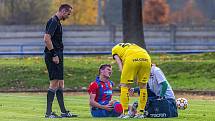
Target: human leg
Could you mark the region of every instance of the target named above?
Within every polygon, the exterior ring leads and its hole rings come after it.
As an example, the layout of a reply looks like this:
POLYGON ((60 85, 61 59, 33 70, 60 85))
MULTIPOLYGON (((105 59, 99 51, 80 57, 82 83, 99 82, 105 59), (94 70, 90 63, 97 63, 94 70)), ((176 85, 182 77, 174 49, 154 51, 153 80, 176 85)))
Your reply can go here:
POLYGON ((56 91, 56 95, 58 102, 60 108, 62 113, 66 113, 66 111, 64 103, 63 89, 64 85, 64 80, 59 80, 59 86, 57 90, 56 91))
POLYGON ((136 116, 137 112, 138 105, 138 101, 134 101, 136 102, 132 102, 134 103, 130 105, 129 103, 128 108, 128 112, 129 118, 132 118, 136 116))
POLYGON ((76 117, 79 115, 74 114, 67 110, 66 110, 64 102, 63 87, 64 89, 64 80, 59 80, 59 84, 58 88, 56 92, 56 96, 58 101, 59 106, 61 110, 61 117, 63 118, 67 118, 76 117))
POLYGON ((55 94, 55 90, 49 88, 47 94, 47 102, 46 115, 50 115, 52 111, 52 105, 54 98, 55 94))
POLYGON ((58 81, 56 80, 52 80, 51 82, 50 80, 50 84, 47 94, 47 101, 46 116, 45 117, 49 118, 50 116, 53 117, 51 115, 53 114, 52 109, 52 104, 55 96, 56 90, 58 86, 58 81))
POLYGON ((92 108, 91 111, 91 115, 94 117, 109 117, 109 114, 112 113, 108 111, 103 109, 92 108))
POLYGON ((128 90, 129 88, 126 86, 121 86, 120 100, 121 103, 123 108, 123 113, 126 114, 128 110, 129 97, 128 90))
POLYGON ((56 113, 55 115, 52 111, 52 104, 54 99, 55 93, 56 95, 56 90, 57 90, 59 86, 59 81, 57 81, 61 78, 64 78, 61 76, 62 77, 58 76, 63 74, 60 74, 60 71, 63 69, 59 68, 59 64, 55 64, 52 60, 52 57, 50 53, 45 53, 45 61, 47 68, 49 74, 50 84, 47 94, 47 103, 46 116, 47 118, 52 117, 50 118, 56 117, 56 113))
POLYGON ((142 83, 139 83, 140 90, 139 101, 139 111, 138 109, 139 113, 144 113, 144 109, 147 101, 147 96, 148 98, 147 93, 146 84, 142 83))
POLYGON ((136 117, 140 118, 144 118, 144 111, 146 104, 148 96, 147 91, 147 83, 149 79, 151 68, 151 61, 149 56, 148 55, 144 55, 144 56, 141 57, 144 58, 143 61, 142 60, 139 64, 139 67, 137 75, 137 81, 140 89, 139 100, 139 109, 138 111, 140 115, 136 117))
POLYGON ((124 112, 123 110, 123 115, 119 117, 122 118, 130 118, 129 114, 128 116, 128 112, 129 96, 129 90, 131 87, 132 86, 130 84, 134 83, 134 79, 136 76, 137 71, 136 67, 136 63, 133 62, 133 57, 130 57, 126 59, 124 63, 122 72, 121 77, 120 83, 121 85, 120 104, 121 103, 123 107, 124 112))

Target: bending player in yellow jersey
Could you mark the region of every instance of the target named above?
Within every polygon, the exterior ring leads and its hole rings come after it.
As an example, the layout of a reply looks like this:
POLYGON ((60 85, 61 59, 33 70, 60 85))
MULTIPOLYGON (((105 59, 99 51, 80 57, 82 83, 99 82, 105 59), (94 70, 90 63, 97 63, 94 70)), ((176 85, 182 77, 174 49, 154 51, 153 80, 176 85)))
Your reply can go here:
POLYGON ((134 116, 136 118, 144 118, 144 109, 146 104, 147 98, 147 92, 146 85, 150 75, 151 64, 151 60, 146 50, 132 43, 119 43, 112 48, 112 54, 118 65, 121 72, 121 77, 120 82, 121 88, 120 101, 123 107, 124 113, 118 118, 131 118, 131 117, 128 113, 129 94, 129 90, 131 87, 130 83, 131 84, 135 82, 133 81, 136 80, 140 88, 139 104, 138 109, 138 115, 134 116))

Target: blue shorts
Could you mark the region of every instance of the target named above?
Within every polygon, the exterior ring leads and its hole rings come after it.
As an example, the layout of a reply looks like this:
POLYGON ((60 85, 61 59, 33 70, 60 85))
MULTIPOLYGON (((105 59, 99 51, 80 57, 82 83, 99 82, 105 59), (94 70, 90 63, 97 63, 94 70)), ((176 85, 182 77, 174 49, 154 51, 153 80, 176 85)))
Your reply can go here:
POLYGON ((115 102, 113 105, 114 109, 110 111, 107 111, 107 110, 94 107, 91 108, 91 113, 93 117, 117 117, 121 115, 121 113, 117 112, 116 113, 115 106, 118 104, 120 104, 120 102, 115 102))
POLYGON ((91 115, 94 117, 116 117, 120 116, 120 114, 114 111, 115 110, 109 111, 102 109, 95 108, 91 108, 91 115))

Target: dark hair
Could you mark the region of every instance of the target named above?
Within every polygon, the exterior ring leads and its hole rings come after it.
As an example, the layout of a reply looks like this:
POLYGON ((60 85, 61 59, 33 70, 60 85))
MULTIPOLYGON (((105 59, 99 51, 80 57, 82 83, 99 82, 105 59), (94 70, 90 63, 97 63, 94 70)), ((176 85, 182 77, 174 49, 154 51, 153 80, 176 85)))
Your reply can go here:
POLYGON ((107 67, 111 67, 109 68, 113 67, 109 64, 104 64, 100 65, 98 72, 99 70, 99 74, 100 74, 100 70, 103 70, 107 67))
POLYGON ((73 8, 72 7, 72 6, 68 4, 63 4, 59 7, 59 11, 62 11, 63 9, 67 11, 68 11, 73 8))

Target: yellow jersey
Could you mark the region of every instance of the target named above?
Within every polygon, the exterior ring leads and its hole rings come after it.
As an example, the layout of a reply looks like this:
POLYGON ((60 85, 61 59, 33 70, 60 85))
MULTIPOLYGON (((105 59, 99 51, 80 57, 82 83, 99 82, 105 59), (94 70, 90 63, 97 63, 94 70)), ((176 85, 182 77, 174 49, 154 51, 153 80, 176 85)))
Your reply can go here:
POLYGON ((116 45, 112 48, 112 56, 117 55, 121 58, 122 61, 124 61, 126 57, 127 57, 138 52, 142 52, 141 51, 146 53, 148 52, 144 49, 133 43, 120 43, 116 45))

